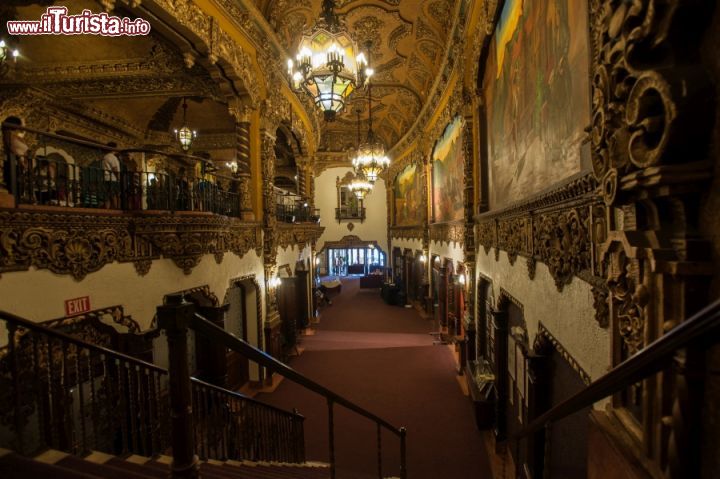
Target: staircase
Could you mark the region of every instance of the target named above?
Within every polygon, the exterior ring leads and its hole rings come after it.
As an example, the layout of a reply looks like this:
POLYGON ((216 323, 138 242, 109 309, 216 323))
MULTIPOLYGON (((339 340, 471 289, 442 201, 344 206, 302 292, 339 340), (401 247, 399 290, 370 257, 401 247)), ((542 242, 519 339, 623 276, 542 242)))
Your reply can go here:
POLYGON ((35 477, 140 478, 196 478, 200 474, 211 479, 234 478, 241 479, 336 478, 334 408, 339 405, 373 422, 377 430, 377 475, 372 477, 384 478, 381 433, 383 428, 399 438, 400 478, 405 479, 406 434, 404 428, 398 428, 300 374, 285 364, 223 330, 196 313, 192 304, 185 302, 181 296, 171 296, 167 304, 158 307, 158 323, 168 339, 169 370, 90 343, 0 310, 0 332, 8 332, 0 338, 0 449, 0 475, 3 479, 35 477), (229 348, 261 366, 315 392, 328 403, 329 464, 309 463, 305 459, 304 417, 296 412, 285 411, 189 376, 187 337, 192 330, 203 335, 217 348, 229 348))
MULTIPOLYGON (((163 454, 152 458, 136 455, 131 455, 121 458, 100 452, 93 452, 83 457, 76 456, 52 449, 32 458, 26 458, 6 449, 0 449, 0 477, 7 479, 26 479, 32 477, 46 477, 56 479, 76 478, 135 479, 167 478, 172 458, 163 454)), ((328 464, 312 462, 297 464, 225 460, 227 461, 207 460, 199 463, 199 472, 202 477, 212 479, 328 479, 330 475, 328 464)))

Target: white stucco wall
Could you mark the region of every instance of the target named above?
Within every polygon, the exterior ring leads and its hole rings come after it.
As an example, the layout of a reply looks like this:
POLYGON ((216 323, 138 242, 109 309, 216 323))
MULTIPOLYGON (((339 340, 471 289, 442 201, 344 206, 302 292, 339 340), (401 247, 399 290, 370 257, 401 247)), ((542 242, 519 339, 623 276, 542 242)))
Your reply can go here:
POLYGON ((576 278, 559 293, 546 265, 538 261, 534 280, 529 278, 525 259, 519 257, 515 264, 511 265, 505 252, 500 252, 499 261, 495 261, 495 252, 491 249, 487 255, 481 246, 477 253, 477 271, 491 278, 493 282, 493 293, 497 302, 501 287, 523 304, 525 321, 528 329, 529 343, 532 344, 538 331, 538 325, 540 321, 587 373, 595 380, 610 368, 610 330, 600 328, 594 317, 595 313, 590 284, 576 278))
POLYGON ((452 242, 444 242, 430 241, 430 256, 437 255, 443 260, 447 258, 452 260, 456 268, 458 263, 464 262, 464 251, 462 245, 452 242))
MULTIPOLYGON (((296 264, 299 260, 305 261, 307 259, 312 257, 312 250, 310 246, 306 246, 301 252, 295 245, 285 248, 278 248, 278 253, 276 257, 276 263, 278 266, 289 265, 294 275, 296 264)), ((282 272, 278 271, 278 275, 282 272)), ((283 273, 281 276, 285 276, 283 273)))
POLYGON ((205 255, 188 276, 169 259, 154 260, 147 275, 139 277, 132 263, 114 263, 86 276, 82 281, 78 282, 68 275, 59 275, 46 270, 32 270, 2 274, 0 278, 0 308, 33 321, 43 321, 65 316, 64 301, 72 298, 89 296, 92 310, 115 305, 122 305, 126 314, 131 316, 144 329, 149 328, 157 307, 162 304, 164 295, 207 284, 212 292, 222 301, 231 279, 241 276, 255 274, 262 288, 264 284, 263 259, 251 250, 241 258, 231 253, 226 253, 221 264, 217 264, 213 255, 205 255))
POLYGON ((366 209, 366 218, 363 222, 343 220, 340 224, 335 218, 335 209, 337 205, 337 192, 336 181, 338 177, 342 178, 352 169, 348 167, 328 168, 315 178, 315 206, 320 209, 320 225, 326 227, 316 246, 318 252, 326 241, 336 241, 348 235, 354 235, 365 241, 376 241, 382 250, 388 254, 386 189, 384 180, 378 179, 373 189, 364 200, 364 205, 366 209), (347 226, 350 221, 354 226, 352 231, 348 230, 347 226))

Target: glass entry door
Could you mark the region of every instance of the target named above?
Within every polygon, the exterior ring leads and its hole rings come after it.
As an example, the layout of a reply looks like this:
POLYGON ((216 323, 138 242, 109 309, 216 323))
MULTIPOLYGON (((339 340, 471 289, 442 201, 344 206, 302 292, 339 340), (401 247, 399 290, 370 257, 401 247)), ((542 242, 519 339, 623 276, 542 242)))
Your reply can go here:
POLYGON ((328 249, 329 275, 334 276, 359 275, 365 275, 372 271, 374 267, 383 268, 385 265, 385 254, 377 248, 364 247, 366 248, 332 248, 328 249))

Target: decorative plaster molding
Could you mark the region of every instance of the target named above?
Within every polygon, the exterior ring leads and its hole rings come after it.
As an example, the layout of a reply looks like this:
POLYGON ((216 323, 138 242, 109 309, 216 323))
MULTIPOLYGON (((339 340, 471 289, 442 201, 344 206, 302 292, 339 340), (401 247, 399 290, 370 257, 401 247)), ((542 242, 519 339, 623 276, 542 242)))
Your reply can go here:
POLYGON ((326 228, 315 224, 300 224, 278 223, 278 247, 285 248, 296 246, 298 250, 302 250, 309 245, 314 246, 326 228))
POLYGON ((113 262, 133 262, 139 275, 148 273, 152 260, 162 257, 170 259, 188 275, 203 255, 229 251, 241 257, 253 249, 258 250, 261 246, 261 232, 258 224, 221 216, 195 215, 168 215, 98 214, 58 211, 0 210, 0 222, 3 226, 0 232, 0 272, 28 270, 32 267, 49 270, 58 274, 71 274, 77 281, 113 262))
POLYGON ((422 225, 417 225, 415 226, 396 226, 390 227, 390 234, 391 238, 400 239, 413 239, 422 240, 424 236, 426 227, 422 225))
POLYGON ((429 224, 429 240, 434 241, 440 244, 446 243, 450 244, 453 243, 460 247, 464 247, 465 235, 465 223, 461 221, 459 222, 429 224))

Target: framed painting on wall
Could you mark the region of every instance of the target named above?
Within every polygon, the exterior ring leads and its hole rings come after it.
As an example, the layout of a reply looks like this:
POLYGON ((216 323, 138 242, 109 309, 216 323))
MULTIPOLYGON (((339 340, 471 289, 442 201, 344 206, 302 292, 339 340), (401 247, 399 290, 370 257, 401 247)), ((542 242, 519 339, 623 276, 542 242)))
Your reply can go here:
POLYGON ((464 120, 458 116, 446 128, 443 134, 435 145, 432 155, 432 219, 434 223, 439 223, 462 220, 464 216, 464 156, 462 146, 462 130, 464 126, 464 120))
POLYGON ((400 174, 396 175, 394 193, 394 224, 397 226, 413 226, 423 224, 425 206, 422 202, 423 195, 422 192, 422 177, 415 164, 406 167, 400 174))
POLYGON ((540 192, 563 180, 590 168, 590 153, 585 129, 590 125, 589 34, 587 0, 507 0, 499 18, 484 71, 484 85, 487 102, 487 136, 489 203, 491 209, 501 208, 540 192))

